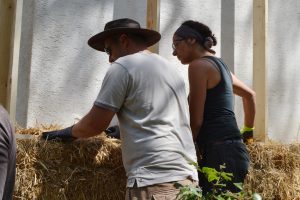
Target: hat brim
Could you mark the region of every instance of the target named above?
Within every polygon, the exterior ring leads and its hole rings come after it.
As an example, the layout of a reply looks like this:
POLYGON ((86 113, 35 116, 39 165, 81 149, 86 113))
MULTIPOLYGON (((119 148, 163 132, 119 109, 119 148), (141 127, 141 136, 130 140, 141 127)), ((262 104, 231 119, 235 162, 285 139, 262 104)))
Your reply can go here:
POLYGON ((88 41, 88 45, 95 49, 100 51, 104 51, 104 47, 105 47, 104 43, 105 39, 106 39, 111 36, 120 33, 132 33, 137 35, 141 35, 145 40, 145 42, 147 46, 148 47, 153 45, 159 41, 161 37, 160 33, 159 33, 156 31, 148 29, 136 28, 114 28, 116 29, 112 29, 101 32, 91 37, 88 41))

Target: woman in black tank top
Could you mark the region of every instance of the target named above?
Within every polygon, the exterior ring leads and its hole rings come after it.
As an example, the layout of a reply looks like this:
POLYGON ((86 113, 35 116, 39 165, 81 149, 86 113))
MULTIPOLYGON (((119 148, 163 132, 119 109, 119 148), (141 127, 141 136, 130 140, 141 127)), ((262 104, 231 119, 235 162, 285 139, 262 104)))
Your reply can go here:
MULTIPOLYGON (((233 98, 235 93, 243 99, 244 117, 244 126, 243 130, 252 138, 253 132, 255 109, 255 92, 243 83, 232 74, 224 62, 219 58, 215 57, 215 51, 211 48, 217 44, 216 38, 212 33, 209 27, 199 22, 189 20, 183 23, 175 32, 173 38, 173 55, 178 57, 182 64, 189 64, 188 71, 190 91, 189 96, 190 123, 194 139, 201 153, 201 158, 198 162, 200 167, 211 167, 220 170, 219 166, 225 164, 226 168, 225 171, 233 173, 234 177, 232 182, 243 182, 248 170, 249 162, 248 152, 242 139, 248 140, 242 136, 238 127, 233 109, 234 105, 233 98)), ((199 172, 199 184, 205 193, 210 191, 212 186, 203 175, 199 172)), ((238 190, 232 183, 228 183, 226 189, 237 192, 238 190)))

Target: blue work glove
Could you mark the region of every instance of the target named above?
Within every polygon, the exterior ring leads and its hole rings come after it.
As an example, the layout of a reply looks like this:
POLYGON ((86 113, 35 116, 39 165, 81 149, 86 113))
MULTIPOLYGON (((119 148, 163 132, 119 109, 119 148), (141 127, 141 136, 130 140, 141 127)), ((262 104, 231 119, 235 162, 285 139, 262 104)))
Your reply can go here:
POLYGON ((67 141, 75 139, 76 138, 72 136, 72 130, 73 126, 72 126, 65 128, 65 129, 53 131, 43 132, 42 134, 42 138, 46 140, 50 140, 59 139, 63 141, 67 141))
POLYGON ((242 137, 243 140, 245 144, 249 144, 253 143, 253 133, 254 127, 252 128, 250 128, 244 125, 242 129, 240 130, 242 137))
POLYGON ((119 126, 115 125, 117 126, 113 126, 106 129, 105 132, 109 137, 120 139, 120 133, 119 126))

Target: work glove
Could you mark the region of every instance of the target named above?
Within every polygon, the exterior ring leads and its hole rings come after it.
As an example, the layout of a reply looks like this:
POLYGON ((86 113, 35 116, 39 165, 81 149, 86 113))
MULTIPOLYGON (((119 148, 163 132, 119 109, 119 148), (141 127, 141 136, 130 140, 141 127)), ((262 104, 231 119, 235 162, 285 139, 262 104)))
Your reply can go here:
POLYGON ((248 144, 246 145, 253 143, 253 133, 254 127, 252 128, 250 128, 244 125, 242 129, 240 130, 242 137, 243 140, 245 144, 248 144))
POLYGON ((50 140, 59 139, 63 141, 70 141, 76 138, 72 136, 72 130, 73 126, 72 126, 65 128, 66 129, 52 131, 44 132, 42 134, 42 138, 46 140, 50 140))
POLYGON ((117 126, 112 126, 106 129, 105 132, 109 137, 114 138, 120 139, 120 133, 119 126, 115 125, 117 126))

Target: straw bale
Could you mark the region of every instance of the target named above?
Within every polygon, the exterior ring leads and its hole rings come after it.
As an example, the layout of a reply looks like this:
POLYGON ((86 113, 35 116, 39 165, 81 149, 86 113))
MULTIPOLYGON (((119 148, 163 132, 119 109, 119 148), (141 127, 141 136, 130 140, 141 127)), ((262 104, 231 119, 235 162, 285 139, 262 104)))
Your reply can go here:
POLYGON ((258 193, 262 195, 263 199, 290 200, 295 199, 300 199, 300 144, 293 144, 289 145, 274 143, 255 143, 248 146, 249 150, 251 163, 249 172, 245 182, 245 190, 251 190, 258 193))
POLYGON ((43 141, 40 137, 41 130, 34 128, 23 130, 18 130, 18 133, 36 135, 34 139, 17 139, 17 173, 15 189, 15 199, 43 199, 47 200, 60 199, 92 200, 101 199, 105 200, 114 199, 124 199, 124 191, 126 183, 126 178, 121 159, 120 141, 115 139, 108 138, 103 134, 94 138, 82 140, 78 140, 71 142, 51 141, 43 141))
MULTIPOLYGON (((50 141, 45 141, 40 139, 41 130, 51 130, 61 128, 60 126, 52 125, 25 129, 20 128, 16 129, 19 134, 27 134, 34 135, 34 139, 17 139, 17 173, 15 191, 15 199, 71 200, 113 200, 124 199, 126 180, 125 174, 122 163, 120 146, 121 144, 119 140, 108 138, 103 134, 91 139, 80 140, 76 140, 72 142, 50 141)), ((264 200, 274 199, 277 200, 300 200, 300 144, 293 144, 287 145, 275 143, 255 143, 248 146, 251 161, 249 173, 245 181, 245 190, 252 191, 261 194, 264 200)))

